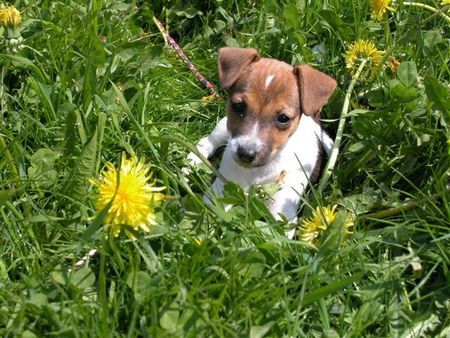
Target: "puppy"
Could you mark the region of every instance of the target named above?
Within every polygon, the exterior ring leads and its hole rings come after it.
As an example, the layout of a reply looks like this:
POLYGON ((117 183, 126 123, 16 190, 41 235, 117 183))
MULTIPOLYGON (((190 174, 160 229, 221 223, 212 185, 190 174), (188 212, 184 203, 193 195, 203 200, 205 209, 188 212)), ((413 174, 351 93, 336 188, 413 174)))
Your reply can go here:
MULTIPOLYGON (((321 128, 319 118, 319 112, 329 99, 336 87, 336 80, 308 65, 293 66, 281 61, 261 57, 254 48, 222 48, 219 52, 218 65, 220 86, 228 91, 227 106, 227 116, 220 120, 212 133, 198 142, 197 150, 208 159, 220 147, 226 145, 219 171, 225 178, 238 184, 246 191, 252 184, 265 184, 278 181, 280 189, 268 203, 268 208, 276 219, 281 219, 281 215, 295 222, 299 201, 309 181, 317 180, 320 169, 322 147, 329 155, 333 142, 321 128)), ((224 182, 218 178, 213 183, 212 190, 217 196, 222 196, 224 182)), ((187 158, 192 166, 202 162, 195 154, 190 153, 187 158)), ((287 235, 293 237, 293 232, 287 235)))

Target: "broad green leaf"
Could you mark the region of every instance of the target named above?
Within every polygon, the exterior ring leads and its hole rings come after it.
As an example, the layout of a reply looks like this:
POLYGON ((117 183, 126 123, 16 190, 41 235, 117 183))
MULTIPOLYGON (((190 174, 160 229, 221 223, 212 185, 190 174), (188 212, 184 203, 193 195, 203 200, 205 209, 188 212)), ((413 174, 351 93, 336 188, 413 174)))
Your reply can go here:
POLYGON ((422 320, 413 322, 412 325, 413 325, 410 329, 403 333, 400 337, 403 338, 427 337, 432 336, 432 334, 441 323, 439 317, 432 313, 422 320))
POLYGON ((74 285, 80 289, 85 289, 90 287, 94 285, 95 280, 95 276, 92 270, 88 267, 83 267, 73 272, 72 273, 70 277, 70 282, 74 285))
POLYGON ((24 330, 21 336, 21 338, 34 338, 38 337, 37 335, 30 330, 24 330))
POLYGON ((76 133, 77 129, 77 115, 74 109, 70 109, 65 120, 65 129, 64 144, 63 157, 69 159, 73 157, 78 156, 80 151, 76 146, 80 143, 76 133))
POLYGON ((370 112, 370 110, 364 109, 355 109, 351 111, 345 116, 350 117, 354 117, 362 115, 368 112, 370 112))
POLYGON ((255 326, 257 325, 255 325, 250 327, 250 338, 262 338, 268 333, 275 323, 274 321, 270 321, 262 325, 255 326))
POLYGON ((432 77, 427 76, 425 79, 425 90, 428 100, 433 103, 433 108, 441 111, 447 114, 448 118, 450 118, 450 94, 448 89, 442 85, 439 81, 432 77))
POLYGON ((0 190, 0 207, 4 205, 5 203, 11 199, 15 192, 15 189, 10 189, 6 190, 0 190))
POLYGON ((367 146, 362 142, 356 142, 349 146, 348 151, 353 152, 353 153, 358 152, 364 149, 367 146))
POLYGON ((429 30, 431 31, 427 31, 424 36, 424 46, 425 46, 431 49, 432 48, 438 43, 442 41, 442 36, 439 32, 434 30, 429 30))
POLYGON ((46 294, 41 293, 31 292, 28 301, 27 299, 27 303, 34 305, 38 307, 46 306, 48 303, 48 298, 46 294))
POLYGON ((31 156, 30 161, 31 166, 28 169, 28 176, 38 187, 42 187, 47 188, 54 184, 57 177, 57 172, 54 168, 57 155, 54 151, 46 148, 43 148, 38 150, 31 156))
POLYGON ((84 99, 83 104, 83 108, 86 112, 90 104, 94 94, 96 93, 97 85, 97 69, 92 63, 88 62, 87 61, 86 67, 84 71, 83 88, 84 99))
POLYGON ((379 201, 378 197, 373 194, 365 193, 363 194, 359 194, 347 196, 342 198, 336 202, 341 205, 357 215, 365 213, 371 210, 376 206, 379 201))
POLYGON ((66 274, 63 274, 63 273, 58 265, 57 269, 53 270, 51 273, 52 280, 57 283, 64 286, 64 285, 68 285, 67 284, 66 274))
POLYGON ((391 89, 390 93, 393 98, 400 100, 400 101, 405 103, 409 103, 413 100, 419 97, 419 93, 417 89, 415 87, 409 86, 404 85, 403 83, 398 81, 395 85, 394 83, 396 82, 392 81, 391 85, 391 89))
POLYGON ((44 170, 52 169, 54 166, 57 155, 54 151, 47 148, 43 148, 39 149, 31 156, 30 161, 31 165, 36 168, 44 170))
POLYGON ((400 64, 397 70, 397 74, 400 81, 406 86, 410 86, 414 84, 416 80, 417 76, 417 69, 416 64, 412 61, 405 61, 400 64))
POLYGON ((249 250, 244 250, 238 254, 238 261, 239 263, 236 268, 241 275, 247 278, 255 278, 260 276, 263 272, 265 268, 266 259, 264 255, 260 252, 254 249, 247 249, 249 250))
POLYGON ((136 301, 141 304, 146 302, 150 292, 151 284, 151 279, 148 273, 144 271, 138 271, 137 273, 131 272, 128 276, 127 281, 127 285, 133 290, 136 301))
POLYGON ((105 49, 103 44, 98 37, 99 36, 94 36, 92 39, 92 49, 90 54, 89 57, 90 62, 92 62, 95 66, 99 67, 103 67, 105 63, 106 59, 106 54, 105 49))
POLYGON ((179 325, 178 326, 180 314, 179 307, 177 302, 173 302, 164 312, 161 316, 160 321, 159 321, 162 328, 163 328, 170 332, 173 332, 177 330, 179 325))
POLYGON ((47 86, 38 81, 32 77, 29 77, 29 82, 34 91, 36 92, 45 108, 49 114, 52 120, 56 120, 57 118, 56 114, 50 95, 51 89, 47 86))
POLYGON ((195 17, 196 16, 202 16, 203 14, 204 13, 196 9, 192 6, 193 7, 188 7, 184 10, 179 10, 175 12, 177 16, 183 16, 189 19, 191 19, 195 17))
POLYGON ((16 65, 26 68, 30 69, 34 76, 35 76, 36 80, 42 83, 46 83, 47 81, 48 76, 39 68, 34 64, 34 62, 24 57, 16 55, 10 54, 0 54, 0 58, 4 58, 9 59, 16 65))
POLYGON ((75 166, 72 171, 72 175, 71 176, 65 192, 73 198, 77 199, 85 196, 88 184, 88 180, 93 177, 96 162, 97 140, 97 129, 84 147, 79 157, 75 162, 75 166))
POLYGON ((330 27, 339 27, 344 24, 343 23, 341 18, 335 11, 327 10, 321 10, 319 13, 319 14, 326 22, 330 27))

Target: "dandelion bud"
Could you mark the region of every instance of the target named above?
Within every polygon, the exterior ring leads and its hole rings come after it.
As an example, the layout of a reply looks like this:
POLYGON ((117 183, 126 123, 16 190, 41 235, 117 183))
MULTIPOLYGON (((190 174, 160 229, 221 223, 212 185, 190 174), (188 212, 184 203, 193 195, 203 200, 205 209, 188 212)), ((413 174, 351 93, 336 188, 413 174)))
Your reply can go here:
POLYGON ((13 6, 7 6, 4 8, 0 9, 0 24, 5 27, 14 27, 18 26, 21 22, 22 18, 19 11, 13 6))

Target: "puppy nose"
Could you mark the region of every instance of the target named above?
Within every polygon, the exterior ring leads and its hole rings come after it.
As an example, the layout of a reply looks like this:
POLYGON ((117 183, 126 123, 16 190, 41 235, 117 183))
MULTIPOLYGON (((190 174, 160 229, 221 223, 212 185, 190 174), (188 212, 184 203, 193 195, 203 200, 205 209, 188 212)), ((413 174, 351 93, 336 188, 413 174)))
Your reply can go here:
POLYGON ((257 154, 255 150, 250 150, 245 148, 241 146, 238 146, 237 151, 237 155, 240 161, 247 164, 251 164, 255 159, 257 154))

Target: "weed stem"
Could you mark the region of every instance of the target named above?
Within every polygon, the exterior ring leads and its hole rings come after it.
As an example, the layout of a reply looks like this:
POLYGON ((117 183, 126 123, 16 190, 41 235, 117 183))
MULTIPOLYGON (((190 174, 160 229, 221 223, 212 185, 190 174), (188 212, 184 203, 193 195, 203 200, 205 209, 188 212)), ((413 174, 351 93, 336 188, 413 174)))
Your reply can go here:
POLYGON ((426 4, 416 2, 412 2, 406 1, 407 2, 403 2, 403 5, 407 6, 423 8, 433 12, 437 15, 440 15, 449 25, 450 23, 450 17, 442 12, 441 9, 437 9, 433 7, 426 4))
POLYGON ((362 71, 368 60, 367 58, 362 60, 360 64, 351 81, 346 93, 342 109, 338 128, 335 140, 322 178, 319 185, 319 192, 322 192, 332 174, 337 158, 339 152, 339 148, 341 143, 347 114, 349 109, 351 97, 352 92, 355 85, 359 78, 362 71))
MULTIPOLYGON (((419 200, 408 201, 399 206, 374 212, 369 214, 359 216, 358 219, 359 220, 384 219, 385 218, 394 216, 402 213, 408 210, 423 207, 426 203, 437 199, 442 197, 442 194, 437 193, 419 200)), ((450 191, 448 188, 446 192, 450 191)))

